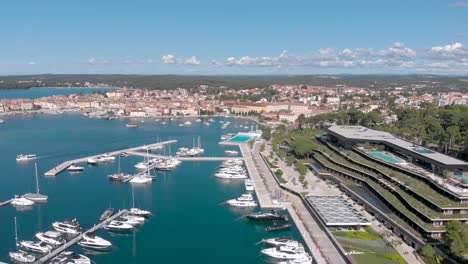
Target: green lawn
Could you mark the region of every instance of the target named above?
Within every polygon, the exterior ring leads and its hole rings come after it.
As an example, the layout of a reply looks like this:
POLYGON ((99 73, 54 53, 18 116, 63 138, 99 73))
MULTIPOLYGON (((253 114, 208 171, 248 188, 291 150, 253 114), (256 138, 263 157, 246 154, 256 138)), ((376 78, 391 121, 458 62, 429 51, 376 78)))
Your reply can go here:
POLYGON ((358 263, 367 264, 371 264, 375 263, 382 264, 407 264, 407 263, 401 256, 396 253, 392 254, 388 254, 368 253, 363 253, 365 254, 361 254, 353 255, 353 256, 356 260, 358 263))
POLYGON ((380 236, 373 229, 369 227, 365 227, 363 231, 332 231, 332 233, 336 236, 340 236, 349 238, 353 238, 361 240, 381 240, 380 236))

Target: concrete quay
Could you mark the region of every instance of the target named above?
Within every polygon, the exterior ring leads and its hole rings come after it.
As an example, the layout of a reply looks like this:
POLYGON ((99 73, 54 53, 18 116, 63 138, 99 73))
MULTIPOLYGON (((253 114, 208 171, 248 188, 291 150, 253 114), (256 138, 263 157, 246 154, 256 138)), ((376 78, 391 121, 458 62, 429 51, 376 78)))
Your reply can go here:
MULTIPOLYGON (((45 176, 55 176, 63 171, 73 164, 77 164, 85 162, 89 159, 97 158, 98 157, 103 155, 104 154, 99 154, 97 155, 96 155, 80 158, 73 160, 66 161, 56 166, 50 170, 45 173, 45 176)), ((135 153, 139 150, 146 150, 146 148, 157 148, 165 145, 177 143, 177 140, 169 140, 167 141, 159 142, 157 143, 144 145, 136 147, 129 148, 127 149, 123 149, 107 153, 108 155, 113 156, 119 155, 124 152, 128 153, 130 152, 135 153)))
MULTIPOLYGON (((66 243, 62 246, 55 249, 48 254, 46 255, 34 262, 34 264, 41 264, 45 263, 49 261, 67 249, 80 241, 83 237, 83 233, 82 233, 66 243)), ((106 224, 126 213, 129 212, 125 209, 121 210, 104 221, 103 221, 84 232, 87 233, 92 233, 103 227, 106 224)))
MULTIPOLYGON (((235 156, 227 157, 208 157, 198 156, 194 156, 192 157, 172 157, 175 158, 181 161, 224 161, 234 159, 243 159, 243 157, 233 157, 235 156)), ((126 151, 127 154, 135 156, 147 157, 151 158, 162 159, 166 159, 171 158, 171 156, 159 155, 158 154, 146 153, 135 151, 126 151)))
POLYGON ((266 209, 285 209, 284 205, 277 202, 273 202, 273 201, 270 195, 273 190, 268 188, 264 181, 260 175, 255 164, 251 153, 248 144, 240 144, 240 149, 245 162, 245 166, 247 169, 249 175, 253 182, 254 187, 259 204, 261 208, 266 209))

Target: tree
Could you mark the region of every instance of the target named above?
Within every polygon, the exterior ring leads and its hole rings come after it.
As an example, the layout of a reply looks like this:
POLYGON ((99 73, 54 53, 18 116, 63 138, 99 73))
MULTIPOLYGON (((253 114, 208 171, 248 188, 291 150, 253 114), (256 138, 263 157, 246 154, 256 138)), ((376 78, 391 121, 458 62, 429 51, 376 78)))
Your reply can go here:
POLYGON ((431 245, 427 244, 421 250, 421 254, 424 259, 425 263, 430 264, 436 264, 437 262, 436 257, 436 253, 434 249, 431 245))
POLYGON ((447 224, 447 230, 444 237, 444 241, 453 255, 459 257, 468 250, 468 230, 464 227, 462 223, 458 221, 452 221, 447 224))
POLYGON ((304 137, 297 137, 296 139, 291 142, 290 146, 295 155, 301 158, 305 157, 307 154, 317 149, 317 147, 311 140, 304 137))
POLYGON ((296 121, 298 124, 299 131, 300 130, 302 130, 306 119, 304 115, 305 114, 300 114, 297 119, 296 121))
POLYGON ((262 128, 262 133, 261 137, 266 140, 270 140, 271 138, 271 128, 266 126, 262 128))

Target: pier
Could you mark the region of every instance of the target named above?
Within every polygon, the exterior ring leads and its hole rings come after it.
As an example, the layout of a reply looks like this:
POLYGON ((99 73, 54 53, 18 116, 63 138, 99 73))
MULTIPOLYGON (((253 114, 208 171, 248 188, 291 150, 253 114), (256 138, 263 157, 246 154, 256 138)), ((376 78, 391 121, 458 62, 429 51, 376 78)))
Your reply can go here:
MULTIPOLYGON (((82 238, 83 237, 83 233, 82 232, 81 234, 64 244, 64 245, 57 248, 52 251, 48 254, 46 255, 34 262, 34 264, 41 264, 45 263, 49 261, 64 251, 68 248, 79 242, 82 238)), ((121 210, 104 221, 101 222, 85 232, 84 233, 92 233, 98 230, 108 223, 124 214, 128 212, 128 210, 124 209, 125 210, 121 210)))
POLYGON ((2 202, 0 202, 0 207, 6 206, 7 205, 11 203, 12 201, 12 199, 2 202))
MULTIPOLYGON (((234 159, 243 159, 243 157, 229 156, 231 157, 207 157, 197 156, 194 156, 190 157, 174 157, 178 160, 183 161, 224 161, 234 159)), ((130 155, 145 157, 147 157, 159 159, 167 159, 171 157, 169 156, 161 155, 149 153, 145 153, 136 151, 127 151, 126 153, 130 155)))
MULTIPOLYGON (((97 154, 99 155, 95 155, 76 159, 72 160, 66 161, 56 166, 50 170, 45 173, 45 176, 55 176, 65 170, 70 166, 73 164, 77 164, 87 162, 88 159, 92 159, 103 155, 105 154, 97 154)), ((152 148, 156 148, 170 144, 173 144, 177 142, 177 140, 167 140, 169 141, 165 141, 157 143, 144 145, 136 147, 129 148, 127 149, 123 149, 107 153, 108 155, 113 156, 119 155, 125 152, 129 154, 134 153, 132 154, 140 153, 142 153, 137 151, 140 150, 145 150, 145 152, 147 148, 152 149, 152 148)))

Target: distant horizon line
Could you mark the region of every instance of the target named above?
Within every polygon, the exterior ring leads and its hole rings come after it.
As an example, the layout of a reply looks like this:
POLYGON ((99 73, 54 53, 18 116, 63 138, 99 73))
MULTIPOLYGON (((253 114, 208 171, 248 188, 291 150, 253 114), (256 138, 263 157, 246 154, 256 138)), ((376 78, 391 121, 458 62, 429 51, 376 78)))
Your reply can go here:
POLYGON ((449 77, 468 77, 468 74, 448 74, 426 73, 366 73, 368 74, 350 73, 326 74, 160 74, 126 73, 41 73, 37 74, 8 74, 4 75, 0 74, 0 78, 3 77, 19 77, 26 76, 24 77, 35 76, 64 76, 68 75, 75 76, 83 76, 87 75, 94 76, 114 76, 118 75, 123 76, 185 76, 189 77, 192 76, 215 77, 287 77, 310 76, 314 76, 318 77, 323 76, 426 76, 449 77))

